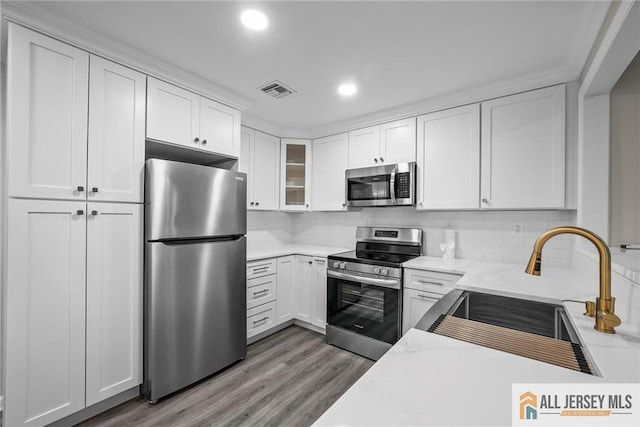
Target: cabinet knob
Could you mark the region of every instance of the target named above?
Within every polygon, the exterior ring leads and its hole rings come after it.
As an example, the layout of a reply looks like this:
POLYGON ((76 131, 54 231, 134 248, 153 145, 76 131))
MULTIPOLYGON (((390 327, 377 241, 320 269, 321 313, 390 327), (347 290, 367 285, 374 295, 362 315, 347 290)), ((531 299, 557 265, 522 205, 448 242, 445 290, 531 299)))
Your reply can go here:
POLYGON ((199 141, 200 141, 198 137, 195 137, 194 139, 194 143, 199 143, 199 141))
POLYGON ((251 201, 250 206, 254 206, 254 202, 252 202, 251 201))
POLYGON ((482 203, 488 204, 489 202, 490 201, 486 198, 482 198, 482 203))
POLYGON ((374 158, 374 163, 378 164, 376 163, 378 163, 378 159, 376 158, 374 158))
POLYGON ((308 264, 311 265, 312 263, 312 261, 308 261, 308 264))
POLYGON ((342 207, 346 207, 347 206, 346 203, 342 203, 342 207))
POLYGON ((207 140, 205 139, 203 140, 202 141, 202 145, 206 145, 207 144, 207 140))
POLYGON ((96 187, 92 187, 92 190, 90 190, 94 193, 98 193, 98 188, 96 187))
POLYGON ((259 202, 257 202, 256 201, 255 206, 259 206, 259 202))
POLYGON ((380 161, 381 163, 385 161, 384 160, 381 156, 380 158, 380 161))
POLYGON ((84 211, 82 210, 77 210, 76 213, 78 215, 84 215, 84 211))
POLYGON ((84 192, 84 186, 78 186, 77 189, 78 192, 84 192))
POLYGON ((92 216, 96 216, 98 215, 98 211, 96 210, 92 210, 91 213, 92 216))

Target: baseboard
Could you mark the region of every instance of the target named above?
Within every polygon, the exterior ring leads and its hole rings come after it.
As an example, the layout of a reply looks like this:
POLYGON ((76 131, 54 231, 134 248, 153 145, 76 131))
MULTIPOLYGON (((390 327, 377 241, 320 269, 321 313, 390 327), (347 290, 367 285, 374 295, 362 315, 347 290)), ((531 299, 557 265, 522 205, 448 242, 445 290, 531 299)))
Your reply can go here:
POLYGON ((127 401, 140 396, 140 387, 138 386, 132 388, 93 405, 48 425, 48 427, 69 427, 75 425, 106 411, 127 401))
POLYGON ((296 318, 293 322, 295 325, 300 326, 313 331, 319 333, 323 335, 326 335, 326 329, 324 328, 319 327, 307 322, 297 319, 296 318))
POLYGON ((321 334, 325 336, 326 332, 325 329, 314 325, 307 322, 296 319, 292 319, 260 333, 252 337, 247 339, 247 346, 261 340, 292 325, 296 325, 313 331, 321 334))

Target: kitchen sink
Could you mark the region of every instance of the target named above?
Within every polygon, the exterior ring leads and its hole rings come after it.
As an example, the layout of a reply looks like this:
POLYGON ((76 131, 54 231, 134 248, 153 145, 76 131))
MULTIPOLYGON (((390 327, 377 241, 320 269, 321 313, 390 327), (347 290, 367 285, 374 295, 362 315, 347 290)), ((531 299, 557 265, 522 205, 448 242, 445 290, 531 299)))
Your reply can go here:
POLYGON ((455 290, 445 296, 432 307, 416 325, 418 329, 544 362, 594 375, 594 366, 585 353, 579 337, 573 328, 564 309, 561 305, 473 291, 455 290))

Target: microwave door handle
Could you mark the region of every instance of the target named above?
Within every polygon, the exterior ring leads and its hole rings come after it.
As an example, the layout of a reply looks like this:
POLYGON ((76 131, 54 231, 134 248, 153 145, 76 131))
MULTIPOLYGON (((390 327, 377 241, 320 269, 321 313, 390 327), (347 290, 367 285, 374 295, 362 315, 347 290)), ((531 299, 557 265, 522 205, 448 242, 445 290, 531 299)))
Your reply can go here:
POLYGON ((395 181, 397 169, 397 165, 394 165, 393 171, 391 172, 390 181, 390 192, 392 204, 394 205, 396 204, 395 189, 395 181))

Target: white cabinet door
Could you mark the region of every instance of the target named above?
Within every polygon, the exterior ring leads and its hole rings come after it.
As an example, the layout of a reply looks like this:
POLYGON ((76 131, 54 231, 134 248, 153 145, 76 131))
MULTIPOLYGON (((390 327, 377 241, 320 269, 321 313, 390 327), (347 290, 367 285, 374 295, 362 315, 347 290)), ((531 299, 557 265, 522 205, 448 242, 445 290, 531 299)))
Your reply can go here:
POLYGON ((143 268, 142 253, 143 206, 130 204, 89 203, 87 207, 87 270, 86 379, 86 406, 91 405, 134 387, 142 383, 142 300, 143 268))
POLYGON ((277 324, 283 323, 294 318, 294 270, 295 256, 287 256, 277 258, 277 272, 277 324))
POLYGON ((403 318, 402 333, 405 334, 410 328, 414 327, 428 310, 430 308, 442 297, 442 295, 406 288, 403 291, 403 318))
POLYGON ((369 127, 348 132, 349 143, 348 144, 349 149, 348 160, 348 168, 357 168, 377 165, 379 163, 380 143, 380 127, 378 125, 369 127))
POLYGON ((380 147, 379 162, 385 164, 403 163, 416 161, 416 118, 413 117, 408 119, 400 120, 380 125, 380 147))
POLYGON ((200 96, 196 94, 153 78, 147 77, 147 121, 146 138, 172 143, 191 148, 200 148, 200 141, 198 137, 200 114, 200 96))
POLYGON ((314 276, 313 267, 313 257, 309 256, 295 255, 294 280, 294 306, 295 318, 309 323, 313 323, 314 312, 313 301, 314 290, 313 287, 314 276))
POLYGON ((9 197, 18 197, 70 199, 85 199, 87 143, 88 86, 89 54, 83 51, 13 24, 8 25, 7 133, 9 197))
POLYGON ((564 208, 565 172, 565 85, 557 86, 500 98, 482 103, 481 190, 481 208, 564 208))
POLYGON ((9 426, 26 425, 45 425, 85 408, 85 249, 86 239, 85 202, 38 201, 9 199, 7 280, 6 331, 6 363, 4 424, 9 426))
POLYGON ((238 158, 240 155, 240 113, 238 110, 231 108, 212 100, 202 97, 200 99, 200 111, 199 130, 200 148, 206 151, 217 153, 230 157, 238 158))
POLYGON ((317 211, 342 211, 346 210, 345 192, 345 171, 348 166, 348 162, 349 142, 347 133, 340 134, 318 139, 313 141, 312 150, 313 163, 312 172, 312 198, 311 209, 317 211))
POLYGON ((478 103, 466 106, 432 113, 418 117, 417 177, 417 209, 452 209, 479 208, 480 182, 480 108, 478 103))
POLYGON ((280 180, 280 139, 276 137, 260 132, 255 131, 255 142, 253 148, 252 163, 253 163, 251 180, 253 180, 253 197, 250 203, 250 209, 269 210, 279 210, 280 180))
POLYGON ((311 181, 311 141, 302 139, 281 139, 281 177, 280 210, 303 211, 310 209, 311 193, 310 183, 311 181))
POLYGON ((327 259, 325 258, 314 257, 313 262, 313 301, 314 309, 313 324, 318 327, 324 329, 326 328, 327 296, 327 275, 326 273, 327 259))
POLYGON ((144 75, 133 70, 92 55, 90 59, 88 165, 87 192, 89 200, 129 202, 143 202, 143 179, 145 155, 145 105, 146 79, 144 75))

